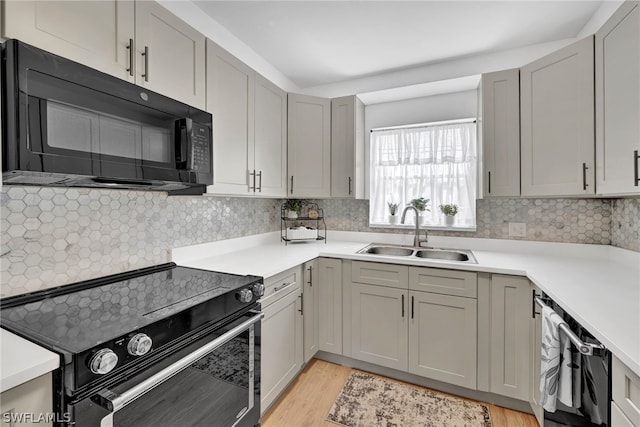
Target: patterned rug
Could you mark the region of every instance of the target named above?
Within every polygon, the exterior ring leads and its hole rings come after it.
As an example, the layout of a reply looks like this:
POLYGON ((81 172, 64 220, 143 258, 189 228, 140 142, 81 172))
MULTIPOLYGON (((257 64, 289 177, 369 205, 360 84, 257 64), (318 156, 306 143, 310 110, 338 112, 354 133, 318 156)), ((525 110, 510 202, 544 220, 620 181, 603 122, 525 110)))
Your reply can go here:
POLYGON ((327 420, 348 427, 423 427, 492 427, 488 408, 484 405, 432 391, 428 389, 397 382, 359 371, 352 371, 327 416, 327 420))

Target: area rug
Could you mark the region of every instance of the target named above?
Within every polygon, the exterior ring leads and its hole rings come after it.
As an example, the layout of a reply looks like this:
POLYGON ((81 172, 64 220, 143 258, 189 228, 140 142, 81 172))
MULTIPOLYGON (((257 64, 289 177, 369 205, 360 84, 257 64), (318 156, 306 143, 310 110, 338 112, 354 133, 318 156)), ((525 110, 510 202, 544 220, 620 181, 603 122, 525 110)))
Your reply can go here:
POLYGON ((492 423, 490 417, 488 407, 479 403, 454 397, 423 388, 389 380, 360 371, 353 371, 348 378, 333 405, 326 419, 334 423, 349 427, 425 427, 491 427, 492 423))

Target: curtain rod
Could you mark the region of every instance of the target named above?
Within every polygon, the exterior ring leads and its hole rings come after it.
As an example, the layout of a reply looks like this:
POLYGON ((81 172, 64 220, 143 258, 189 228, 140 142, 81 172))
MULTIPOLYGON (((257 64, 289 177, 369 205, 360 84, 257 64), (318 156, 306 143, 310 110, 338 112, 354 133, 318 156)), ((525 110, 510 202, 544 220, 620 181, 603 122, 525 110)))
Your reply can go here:
POLYGON ((370 132, 383 131, 387 130, 400 129, 406 129, 422 127, 430 127, 442 125, 456 124, 469 123, 476 123, 476 118, 468 118, 464 119, 459 119, 453 120, 432 122, 419 124, 394 126, 378 128, 371 129, 370 132))

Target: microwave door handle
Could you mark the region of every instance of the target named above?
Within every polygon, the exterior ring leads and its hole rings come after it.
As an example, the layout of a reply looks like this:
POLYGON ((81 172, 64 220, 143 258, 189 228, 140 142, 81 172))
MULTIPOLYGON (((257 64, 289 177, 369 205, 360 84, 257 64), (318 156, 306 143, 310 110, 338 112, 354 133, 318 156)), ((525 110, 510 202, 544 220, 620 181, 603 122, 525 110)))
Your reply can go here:
POLYGON ((221 346, 250 328, 264 317, 264 313, 258 313, 236 327, 160 371, 129 389, 121 393, 117 393, 108 389, 104 389, 97 393, 94 401, 112 413, 105 417, 101 422, 101 427, 107 427, 112 425, 112 418, 114 413, 122 409, 140 397, 187 368, 210 352, 221 346))

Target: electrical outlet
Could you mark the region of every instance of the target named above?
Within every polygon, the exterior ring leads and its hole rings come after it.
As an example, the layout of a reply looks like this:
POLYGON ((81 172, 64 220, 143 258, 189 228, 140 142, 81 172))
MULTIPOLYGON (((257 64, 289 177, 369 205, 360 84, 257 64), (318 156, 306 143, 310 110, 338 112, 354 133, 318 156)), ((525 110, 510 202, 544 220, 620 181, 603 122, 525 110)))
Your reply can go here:
POLYGON ((522 223, 510 222, 508 224, 509 228, 508 233, 509 233, 509 237, 526 237, 527 234, 526 229, 526 223, 522 223))

